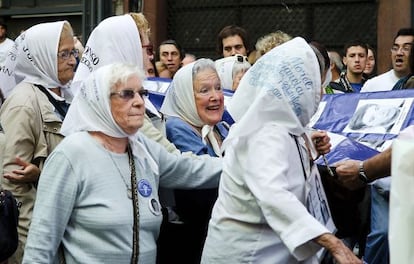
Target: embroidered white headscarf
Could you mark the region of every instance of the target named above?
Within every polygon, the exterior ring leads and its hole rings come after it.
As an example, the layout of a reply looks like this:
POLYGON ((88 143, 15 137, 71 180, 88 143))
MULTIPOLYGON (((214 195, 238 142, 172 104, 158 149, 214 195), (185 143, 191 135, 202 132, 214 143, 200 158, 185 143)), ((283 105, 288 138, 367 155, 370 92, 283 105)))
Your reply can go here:
MULTIPOLYGON (((162 105, 160 111, 167 116, 179 117, 186 122, 196 127, 202 127, 202 140, 206 145, 206 136, 209 140, 213 149, 217 156, 221 156, 221 153, 219 145, 213 131, 213 127, 206 124, 199 117, 195 101, 193 85, 193 68, 196 63, 201 60, 208 60, 206 59, 201 59, 186 65, 179 69, 174 76, 170 86, 167 91, 162 105)), ((214 69, 214 64, 211 60, 211 64, 214 69)))
POLYGON ((238 88, 226 108, 236 122, 231 129, 226 141, 229 142, 236 138, 247 136, 253 133, 261 127, 267 122, 272 122, 276 121, 282 126, 286 127, 290 133, 297 136, 302 136, 305 132, 305 127, 316 110, 320 100, 321 92, 321 75, 320 68, 316 54, 304 39, 297 37, 273 49, 260 58, 247 72, 242 79, 238 88))
POLYGON ((105 19, 99 23, 90 35, 86 44, 85 49, 76 72, 72 83, 74 94, 79 90, 80 82, 86 78, 90 73, 103 66, 106 65, 119 62, 136 65, 141 69, 143 69, 143 65, 142 46, 139 32, 136 24, 130 14, 124 14, 126 15, 113 16, 105 19))
MULTIPOLYGON (((107 18, 100 22, 90 35, 86 44, 85 49, 74 77, 71 87, 74 94, 78 92, 80 83, 92 72, 101 67, 113 63, 124 63, 136 65, 141 69, 144 69, 141 38, 136 24, 131 15, 125 14, 107 18)), ((154 105, 146 97, 145 101, 146 107, 154 114, 159 115, 154 105)))
MULTIPOLYGON (((147 159, 153 171, 158 174, 158 166, 147 151, 145 147, 137 140, 137 133, 131 134, 127 134, 115 121, 112 115, 110 104, 111 82, 112 71, 116 67, 125 67, 118 63, 103 66, 93 72, 80 83, 79 91, 75 96, 63 123, 60 131, 63 135, 67 136, 79 131, 98 131, 103 133, 112 137, 121 138, 128 137, 131 145, 134 156, 147 159)), ((129 69, 135 71, 140 80, 143 81, 145 76, 141 69, 138 69, 136 65, 126 65, 129 69)))
MULTIPOLYGON (((7 97, 15 86, 22 81, 35 84, 41 85, 47 88, 63 87, 66 84, 61 84, 58 78, 57 56, 59 45, 60 37, 65 21, 57 21, 59 22, 41 23, 33 26, 26 30, 17 38, 13 47, 7 56, 5 64, 0 73, 0 86, 5 97, 7 97)), ((69 94, 69 89, 65 89, 65 93, 69 94)))

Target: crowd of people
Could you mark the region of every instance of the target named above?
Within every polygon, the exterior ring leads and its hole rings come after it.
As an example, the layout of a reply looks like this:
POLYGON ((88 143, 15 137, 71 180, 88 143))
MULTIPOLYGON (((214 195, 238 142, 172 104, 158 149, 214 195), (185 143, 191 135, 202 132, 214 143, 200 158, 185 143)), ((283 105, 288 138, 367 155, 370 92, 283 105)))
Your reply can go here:
POLYGON ((337 50, 328 50, 320 43, 307 41, 278 30, 259 38, 251 51, 247 30, 235 25, 226 26, 217 34, 217 52, 223 57, 215 61, 188 53, 173 39, 164 40, 154 50, 149 23, 142 13, 129 13, 104 19, 95 27, 83 46, 68 21, 40 23, 29 28, 13 41, 6 38, 7 25, 0 23, 0 88, 3 96, 0 111, 1 136, 5 138, 0 148, 2 175, 0 181, 1 187, 12 193, 19 203, 18 244, 13 256, 0 256, 0 263, 128 263, 318 263, 332 259, 338 263, 389 263, 388 230, 388 204, 391 148, 365 161, 347 160, 335 164, 339 183, 351 189, 366 189, 370 199, 360 210, 370 211, 367 228, 351 238, 337 236, 327 204, 315 159, 330 152, 330 139, 326 131, 312 131, 307 127, 324 94, 369 92, 413 88, 414 56, 410 56, 414 30, 403 28, 396 34, 391 49, 392 69, 376 77, 375 50, 361 40, 350 40, 344 47, 342 56, 337 50), (172 80, 159 111, 149 99, 144 83, 149 76, 172 80), (233 97, 225 104, 223 89, 232 90, 233 97), (222 120, 225 112, 232 117, 232 124, 222 120))

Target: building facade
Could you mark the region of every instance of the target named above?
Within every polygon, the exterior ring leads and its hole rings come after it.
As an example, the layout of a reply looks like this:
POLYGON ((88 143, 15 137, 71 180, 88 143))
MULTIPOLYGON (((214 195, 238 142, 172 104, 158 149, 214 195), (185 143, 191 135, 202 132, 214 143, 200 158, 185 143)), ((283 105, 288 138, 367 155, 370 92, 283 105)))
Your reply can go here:
POLYGON ((293 36, 301 36, 309 40, 316 40, 324 44, 327 48, 342 51, 342 47, 348 40, 359 39, 368 43, 377 50, 377 65, 379 73, 384 72, 390 67, 390 61, 389 50, 392 44, 392 39, 399 28, 412 26, 413 0, 284 0, 280 1, 262 0, 108 0, 0 0, 0 18, 9 25, 9 36, 14 39, 24 29, 41 22, 61 20, 68 20, 72 25, 77 35, 85 42, 91 31, 100 21, 109 16, 131 12, 143 11, 151 24, 152 32, 152 40, 156 46, 165 39, 174 39, 182 45, 185 50, 199 57, 207 57, 216 58, 220 55, 216 51, 216 37, 221 28, 230 24, 236 24, 246 29, 250 35, 250 43, 252 47, 259 37, 277 30, 281 30, 293 36))

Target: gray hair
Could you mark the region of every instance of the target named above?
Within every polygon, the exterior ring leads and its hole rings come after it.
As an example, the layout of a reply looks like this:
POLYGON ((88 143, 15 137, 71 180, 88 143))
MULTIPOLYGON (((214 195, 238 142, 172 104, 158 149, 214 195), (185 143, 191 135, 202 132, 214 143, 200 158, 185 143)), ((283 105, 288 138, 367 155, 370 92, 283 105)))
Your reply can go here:
POLYGON ((343 68, 343 64, 341 56, 335 51, 330 51, 329 50, 328 55, 332 64, 333 62, 340 73, 341 72, 343 68))
POLYGON ((146 78, 144 71, 141 69, 136 65, 121 63, 116 63, 112 65, 109 77, 109 83, 111 92, 113 92, 114 91, 116 86, 121 84, 125 84, 128 80, 130 77, 137 76, 140 80, 142 83, 146 78))
POLYGON ((207 69, 210 69, 214 71, 215 72, 217 72, 216 69, 214 61, 210 59, 202 58, 195 61, 192 71, 192 78, 193 82, 195 80, 198 73, 207 69))

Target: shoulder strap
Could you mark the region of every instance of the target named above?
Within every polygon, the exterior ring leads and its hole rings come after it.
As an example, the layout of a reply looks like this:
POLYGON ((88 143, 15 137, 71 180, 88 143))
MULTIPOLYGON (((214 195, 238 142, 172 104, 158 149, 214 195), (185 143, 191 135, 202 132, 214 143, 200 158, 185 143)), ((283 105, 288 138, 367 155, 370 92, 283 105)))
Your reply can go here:
POLYGON ((290 135, 294 138, 297 148, 298 152, 300 157, 302 169, 303 169, 303 174, 306 181, 306 172, 305 167, 303 161, 303 157, 302 153, 300 149, 299 143, 297 137, 293 135, 290 135))
POLYGON ((133 237, 133 242, 132 247, 133 245, 133 250, 131 258, 131 264, 133 264, 138 263, 139 257, 139 227, 140 223, 139 220, 140 216, 139 209, 138 192, 137 194, 138 186, 136 174, 136 169, 135 165, 134 158, 130 145, 128 145, 127 152, 128 153, 129 165, 131 172, 131 180, 132 194, 133 212, 134 216, 133 237))
POLYGON ((66 102, 63 103, 67 106, 65 107, 63 107, 61 103, 54 98, 46 89, 46 88, 40 85, 36 84, 34 85, 36 86, 48 97, 49 101, 53 104, 55 108, 58 112, 63 118, 66 116, 68 106, 66 102))

